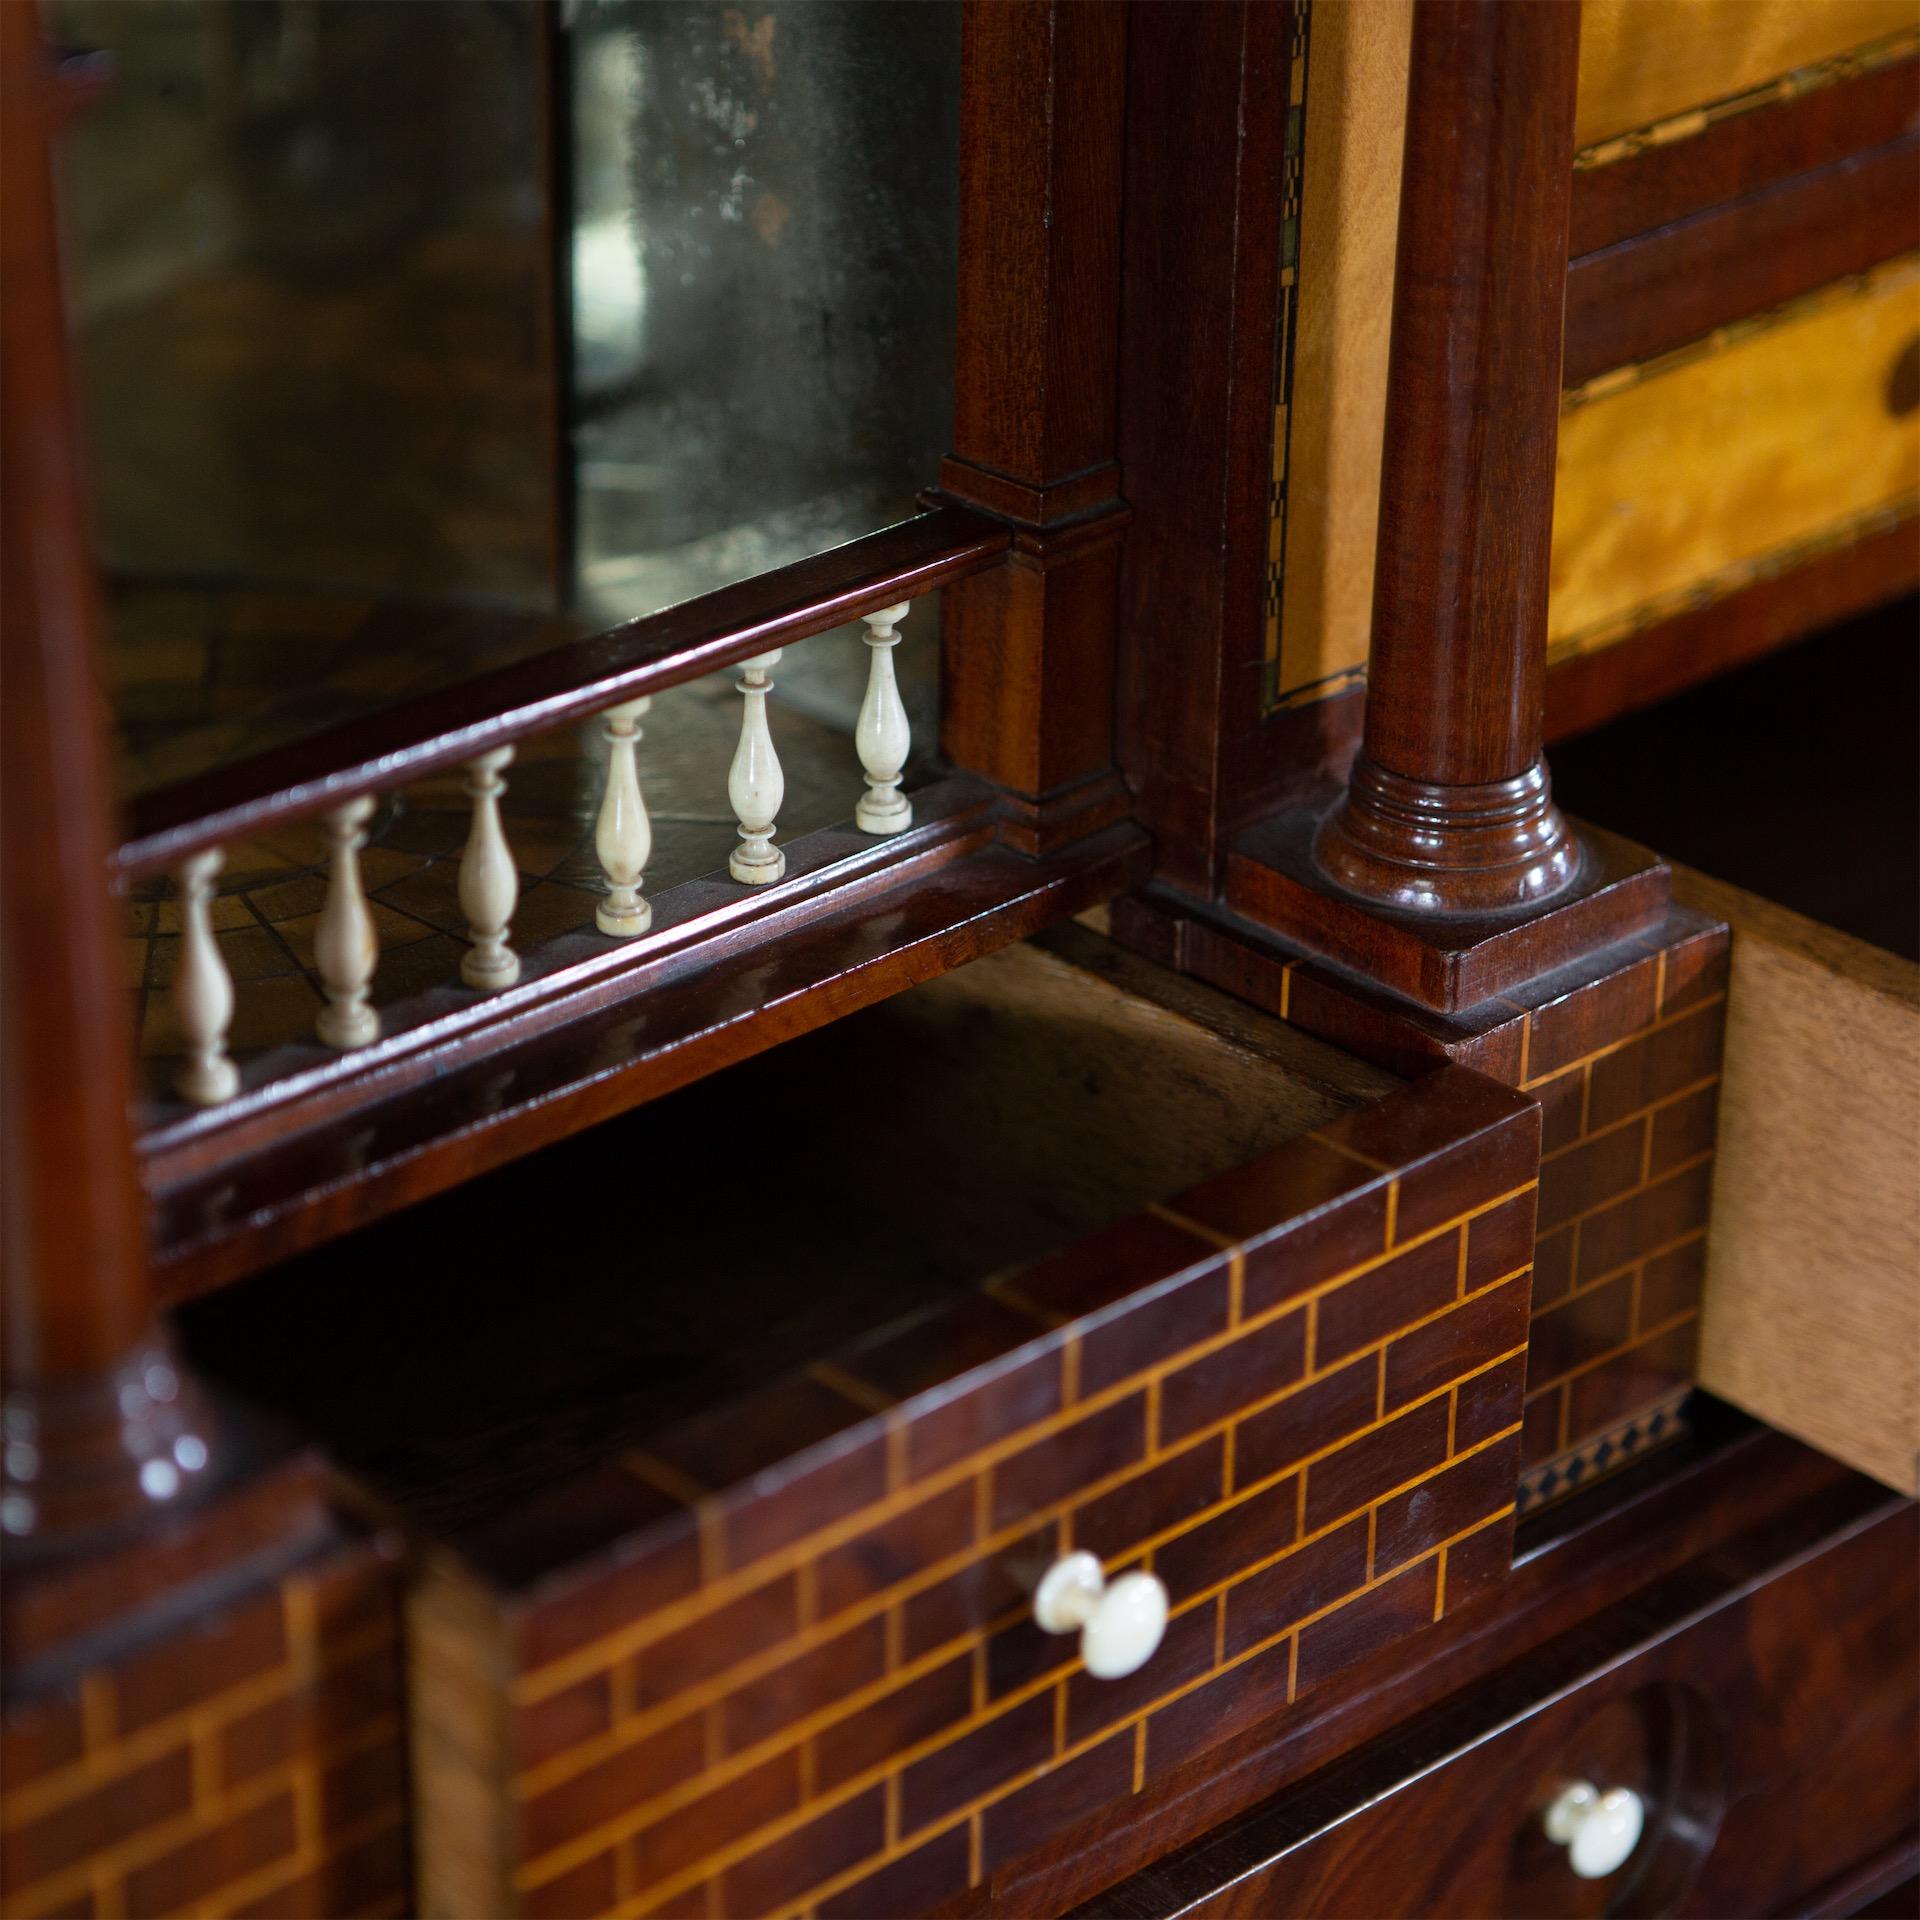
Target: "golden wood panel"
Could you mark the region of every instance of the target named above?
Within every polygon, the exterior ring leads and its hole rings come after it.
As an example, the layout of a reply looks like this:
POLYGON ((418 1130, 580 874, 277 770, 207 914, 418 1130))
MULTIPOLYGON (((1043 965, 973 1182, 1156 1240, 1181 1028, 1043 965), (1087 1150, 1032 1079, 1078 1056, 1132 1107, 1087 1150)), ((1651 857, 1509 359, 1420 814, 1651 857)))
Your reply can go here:
POLYGON ((1643 366, 1610 373, 1567 395, 1561 423, 1555 508, 1549 636, 1556 653, 1583 651, 1743 585, 1791 557, 1858 535, 1913 508, 1920 491, 1920 413, 1905 390, 1920 323, 1920 262, 1901 260, 1643 366))
POLYGON ((1300 240, 1300 287, 1291 415, 1276 419, 1276 437, 1288 437, 1286 546, 1279 619, 1268 626, 1268 658, 1277 661, 1276 693, 1283 700, 1361 670, 1367 659, 1412 10, 1411 0, 1358 0, 1313 10, 1300 240))
POLYGON ((1575 142, 1580 148, 1734 96, 1778 77, 1913 28, 1920 17, 1915 0, 1583 0, 1575 142))

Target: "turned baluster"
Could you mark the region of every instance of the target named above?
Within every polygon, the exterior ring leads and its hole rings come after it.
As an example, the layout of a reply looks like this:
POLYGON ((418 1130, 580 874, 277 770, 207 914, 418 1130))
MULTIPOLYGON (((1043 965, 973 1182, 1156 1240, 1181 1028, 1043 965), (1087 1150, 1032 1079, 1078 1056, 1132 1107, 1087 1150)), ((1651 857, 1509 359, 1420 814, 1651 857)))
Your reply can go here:
POLYGON ((771 844, 777 816, 784 794, 784 778, 767 721, 766 698, 772 684, 767 674, 782 656, 777 650, 745 660, 738 688, 744 699, 741 733, 729 773, 728 795, 738 820, 742 844, 729 858, 729 872, 737 882, 766 885, 781 879, 785 869, 785 853, 771 844))
POLYGON ((855 731, 856 750, 869 784, 855 811, 856 825, 870 834, 894 834, 912 825, 912 804, 899 790, 911 742, 908 717, 897 687, 892 651, 901 639, 896 627, 910 610, 907 602, 862 617, 868 629, 865 640, 870 651, 869 676, 855 731))
POLYGON ((233 982, 215 940, 211 915, 214 881, 224 862, 224 852, 216 847, 191 856, 180 869, 182 928, 172 991, 173 1006, 187 1042, 188 1057, 176 1076, 176 1089, 184 1099, 203 1107, 230 1100, 238 1089, 238 1073, 226 1050, 235 1002, 233 982))
POLYGON ((506 788, 501 772, 512 761, 514 749, 510 746, 491 750, 468 763, 467 792, 473 803, 472 819, 459 870, 458 895, 473 944, 461 961, 461 979, 469 987, 492 991, 506 988, 518 981, 521 962, 506 941, 518 893, 518 876, 501 822, 500 799, 506 788))
POLYGON ((651 922, 651 905, 640 895, 640 883, 651 849, 651 828, 638 776, 637 746, 641 733, 638 721, 650 706, 650 698, 642 697, 610 708, 604 716, 604 735, 610 752, 605 791, 597 818, 595 848, 610 887, 609 896, 596 907, 595 922, 602 934, 629 938, 645 931, 651 922))
POLYGON ((369 991, 378 955, 378 942, 360 874, 359 856, 377 800, 371 794, 357 798, 325 817, 331 850, 328 891, 316 931, 316 962, 328 1000, 316 1017, 316 1033, 325 1044, 343 1051, 367 1045, 380 1036, 380 1019, 369 1003, 369 991))

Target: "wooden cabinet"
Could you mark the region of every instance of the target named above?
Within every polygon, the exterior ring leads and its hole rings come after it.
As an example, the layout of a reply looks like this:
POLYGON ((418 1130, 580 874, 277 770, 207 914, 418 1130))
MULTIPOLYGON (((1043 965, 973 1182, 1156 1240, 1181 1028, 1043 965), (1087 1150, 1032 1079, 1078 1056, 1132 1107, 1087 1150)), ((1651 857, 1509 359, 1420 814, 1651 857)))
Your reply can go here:
POLYGON ((1647 1589, 1631 1605, 1538 1652, 1079 1910, 1084 1916, 1376 1915, 1384 1911, 1460 1916, 1750 1913, 1772 1909, 1849 1913, 1913 1874, 1912 1805, 1918 1787, 1913 1510, 1890 1503, 1841 1524, 1809 1522, 1647 1589), (1640 1839, 1613 1872, 1583 1879, 1544 1829, 1544 1810, 1576 1780, 1635 1794, 1646 1809, 1640 1839))
POLYGON ((915 9, 911 34, 844 2, 447 8, 445 43, 383 14, 381 99, 433 98, 393 151, 448 141, 447 205, 488 199, 456 130, 511 144, 513 254, 365 173, 365 142, 317 134, 371 17, 227 8, 204 39, 102 0, 51 24, 144 20, 166 59, 204 58, 255 167, 234 190, 245 245, 175 310, 175 344, 233 366, 245 315, 313 316, 301 347, 362 343, 305 434, 212 476, 136 332, 152 273, 135 258, 100 373, 97 274, 63 271, 55 147, 104 77, 5 6, 4 1035, 6 1234, 0 1627, 8 1912, 287 1911, 814 1920, 841 1913, 1754 1911, 1868 1903, 1911 1867, 1913 1465, 1912 967, 1782 913, 1791 859, 1839 877, 1899 874, 1891 669, 1840 718, 1681 720, 1684 691, 1915 584, 1917 33, 1910 0, 1588 0, 989 0, 915 9), (243 581, 116 580, 91 549, 78 424, 107 393, 106 496, 233 502, 302 464, 329 484, 263 502, 243 581), (413 486, 461 366, 507 396, 471 485, 413 486), (320 283, 345 227, 276 242, 271 215, 339 180, 382 216, 344 307, 320 283), (125 817, 99 712, 102 598, 143 609, 119 662, 125 817), (1582 779, 1580 737, 1643 706, 1679 731, 1582 779), (282 510, 346 494, 352 551, 316 573, 282 510), (1805 801, 1843 752, 1877 776, 1819 822, 1805 801), (1689 819, 1732 823, 1758 868, 1693 851, 1689 819), (553 507, 495 539, 494 480, 553 507), (364 296, 406 344, 397 369, 351 323, 364 296), (449 542, 366 592, 365 556, 449 542), (482 545, 443 604, 398 599, 482 545), (356 487, 377 427, 415 454, 356 487))

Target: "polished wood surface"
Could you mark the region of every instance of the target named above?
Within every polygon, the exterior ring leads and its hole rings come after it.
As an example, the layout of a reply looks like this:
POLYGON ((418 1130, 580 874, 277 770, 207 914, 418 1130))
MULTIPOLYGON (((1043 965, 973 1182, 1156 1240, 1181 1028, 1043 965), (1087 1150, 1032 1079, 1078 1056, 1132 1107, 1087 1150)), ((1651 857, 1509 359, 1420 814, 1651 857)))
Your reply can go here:
MULTIPOLYGON (((116 852, 115 867, 126 879, 164 870, 195 848, 245 837, 269 822, 329 810, 359 792, 388 787, 473 758, 483 751, 821 632, 999 561, 1010 543, 1004 530, 959 507, 942 507, 838 548, 593 636, 574 639, 565 622, 544 622, 557 643, 514 665, 464 679, 441 694, 416 698, 319 734, 138 797, 129 810, 127 838, 116 852)), ((526 627, 530 616, 501 613, 469 617, 526 627)))
POLYGON ((1635 0, 1584 0, 1581 7, 1580 86, 1576 139, 1582 149, 1619 135, 1666 122, 1717 101, 1735 99, 1774 81, 1899 34, 1910 34, 1917 23, 1912 0, 1825 0, 1813 7, 1796 0, 1694 0, 1694 4, 1648 7, 1635 0))
POLYGON ((1632 1643, 1636 1598, 1671 1580, 1697 1601, 1744 1585, 1747 1576, 1888 1508, 1887 1491, 1773 1435, 1729 1439, 1724 1432, 1662 1462, 1650 1463, 1521 1526, 1512 1575, 1446 1631, 1384 1651, 1292 1714, 1263 1717, 1258 1700, 1225 1712, 1210 1753, 1176 1756, 1121 1818, 1092 1818, 1002 1875, 957 1912, 1057 1913, 1087 1902, 1095 1913, 1103 1890, 1259 1803, 1292 1790, 1371 1742, 1391 1754, 1394 1730, 1452 1698, 1468 1703, 1503 1669, 1592 1621, 1609 1621, 1632 1643))
POLYGON ((1920 163, 1920 135, 1910 132, 1871 149, 1855 151, 1822 167, 1573 260, 1568 270, 1563 381, 1573 389, 1617 367, 1639 363, 1705 338, 1715 329, 1782 304, 1920 247, 1920 197, 1912 188, 1920 163))
POLYGON ((1385 4, 1339 5, 1312 15, 1299 231, 1299 320, 1294 352, 1294 388, 1286 423, 1288 480, 1276 647, 1269 641, 1277 698, 1299 697, 1365 664, 1371 623, 1395 256, 1398 233, 1413 0, 1385 0, 1385 4))
POLYGON ((1912 1508, 1887 1505, 1821 1526, 1802 1510, 1799 1530, 1742 1542, 1727 1557, 1735 1572, 1658 1582, 1619 1617, 1604 1616, 1080 1909, 1081 1916, 1201 1916, 1439 1914, 1747 1913, 1820 1892, 1839 1868, 1911 1845, 1920 1708, 1914 1627, 1916 1538, 1912 1508), (1625 1865, 1601 1880, 1580 1881, 1541 1829, 1541 1812, 1568 1779, 1636 1790, 1647 1804, 1646 1828, 1625 1865), (1816 1754, 1817 1781, 1802 1771, 1816 1754))
POLYGON ((1121 591, 1118 741, 1137 817, 1155 835, 1158 870, 1203 893, 1216 882, 1223 838, 1236 816, 1264 804, 1280 782, 1263 709, 1260 617, 1266 571, 1283 241, 1286 114, 1268 104, 1291 96, 1297 77, 1299 20, 1288 8, 1263 5, 1188 6, 1169 0, 1133 9, 1128 73, 1125 284, 1154 292, 1122 302, 1121 431, 1126 493, 1137 514, 1128 535, 1121 591))
POLYGON ((0 87, 4 87, 5 285, 0 428, 4 433, 4 672, 0 751, 8 842, 0 886, 6 991, 0 1049, 6 1177, 4 1311, 6 1453, 1 1527, 14 1545, 82 1536, 142 1514, 201 1479, 217 1441, 210 1413, 168 1356, 154 1320, 142 1212, 131 1155, 129 1052, 116 980, 113 900, 99 884, 113 836, 98 674, 96 586, 91 574, 54 221, 50 145, 57 82, 43 55, 34 8, 17 4, 0 13, 0 87), (169 1454, 180 1438, 199 1467, 183 1474, 169 1454))
POLYGON ((1567 233, 1578 14, 1564 6, 1421 1, 1415 12, 1395 304, 1365 736, 1345 803, 1320 836, 1315 855, 1335 883, 1372 900, 1440 915, 1510 908, 1559 894, 1579 870, 1577 850, 1552 804, 1540 755, 1550 518, 1567 233))
POLYGON ((1791 569, 1793 561, 1849 547, 1895 523, 1920 514, 1920 404, 1907 400, 1908 364, 1920 382, 1915 342, 1920 260, 1895 262, 1684 351, 1594 382, 1569 397, 1562 417, 1554 518, 1549 657, 1587 651, 1791 569))
POLYGON ((1128 810, 1114 761, 1112 636, 1122 533, 1126 523, 1115 444, 1127 9, 1048 0, 1017 6, 970 0, 964 13, 958 350, 953 454, 941 464, 937 498, 958 500, 1017 529, 1007 563, 950 591, 943 604, 942 751, 953 764, 1021 797, 1015 844, 1036 855, 1105 826, 1128 810))
POLYGON ((1920 542, 1913 519, 1903 519, 1774 574, 1767 574, 1703 606, 1678 611, 1592 651, 1572 652, 1550 662, 1547 681, 1547 737, 1550 745, 1665 700, 1780 647, 1896 601, 1920 584, 1920 542))
POLYGON ((1575 259, 1901 138, 1920 122, 1920 67, 1910 54, 1883 65, 1730 117, 1687 135, 1575 173, 1569 248, 1575 259))

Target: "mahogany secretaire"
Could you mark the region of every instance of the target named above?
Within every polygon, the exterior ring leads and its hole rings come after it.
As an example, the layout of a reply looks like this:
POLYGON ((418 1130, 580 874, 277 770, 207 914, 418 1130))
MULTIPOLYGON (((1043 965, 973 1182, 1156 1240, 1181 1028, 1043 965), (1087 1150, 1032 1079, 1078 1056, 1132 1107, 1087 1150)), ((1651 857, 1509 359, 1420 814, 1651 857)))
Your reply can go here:
POLYGON ((13 0, 1 8, 0 1114, 5 1174, 0 1519, 0 1909, 10 1916, 654 1917, 1911 1915, 1920 1908, 1920 687, 1920 9, 1902 0, 13 0))

